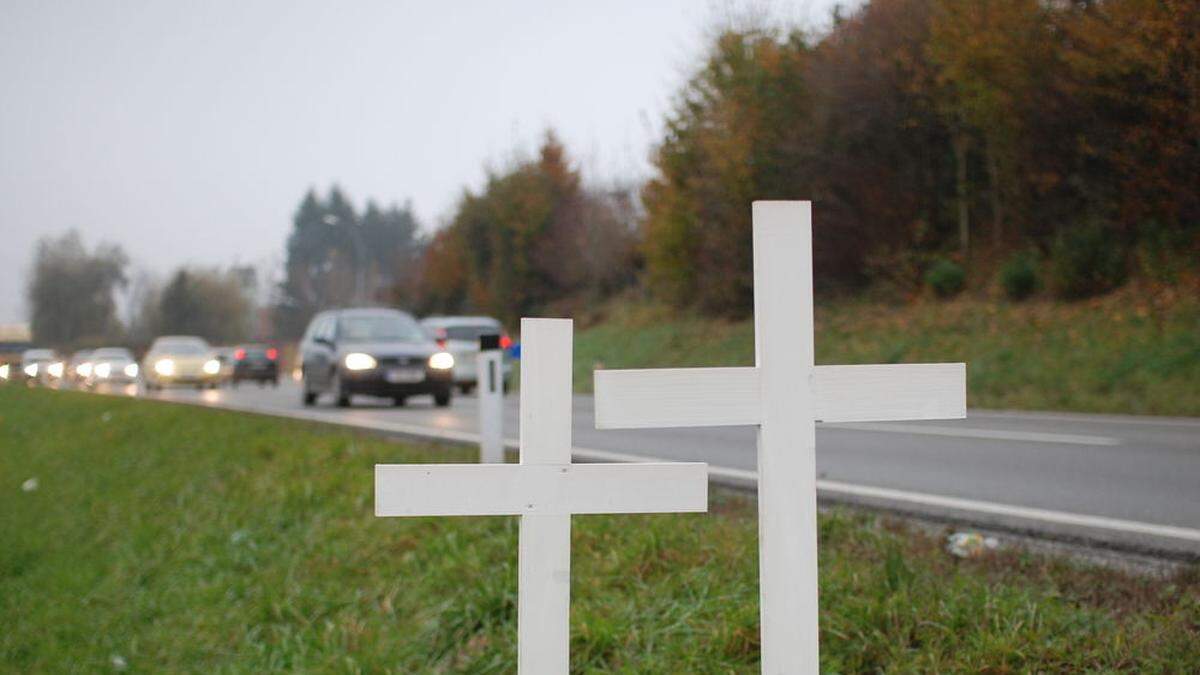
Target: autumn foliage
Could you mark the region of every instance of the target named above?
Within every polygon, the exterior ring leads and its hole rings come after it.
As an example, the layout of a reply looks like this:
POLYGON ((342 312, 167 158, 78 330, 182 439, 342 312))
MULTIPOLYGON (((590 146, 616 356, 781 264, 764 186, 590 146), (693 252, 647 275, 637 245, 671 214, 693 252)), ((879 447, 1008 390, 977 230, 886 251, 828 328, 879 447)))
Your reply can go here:
POLYGON ((572 167, 561 142, 548 133, 535 159, 519 161, 502 171, 492 172, 480 193, 464 192, 452 221, 435 234, 425 253, 416 293, 419 312, 482 312, 513 323, 522 315, 556 310, 569 314, 573 302, 592 300, 630 283, 634 277, 635 228, 626 194, 584 188, 578 170, 572 167))
MULTIPOLYGON (((815 257, 818 288, 843 291, 877 280, 916 288, 933 262, 950 254, 970 272, 1015 251, 1034 250, 1049 257, 1074 228, 1096 228, 1121 266, 1142 260, 1141 249, 1195 251, 1200 211, 1200 4, 1183 0, 1119 0, 1051 3, 1034 0, 874 0, 818 38, 766 29, 726 31, 715 40, 703 65, 679 95, 654 161, 659 173, 643 190, 647 214, 642 227, 647 282, 662 297, 715 314, 739 316, 751 310, 749 204, 754 199, 812 199, 815 203, 815 257)), ((1056 284, 1077 296, 1107 290, 1124 275, 1097 277, 1084 261, 1080 266, 1054 265, 1051 272, 1069 277, 1056 284)))

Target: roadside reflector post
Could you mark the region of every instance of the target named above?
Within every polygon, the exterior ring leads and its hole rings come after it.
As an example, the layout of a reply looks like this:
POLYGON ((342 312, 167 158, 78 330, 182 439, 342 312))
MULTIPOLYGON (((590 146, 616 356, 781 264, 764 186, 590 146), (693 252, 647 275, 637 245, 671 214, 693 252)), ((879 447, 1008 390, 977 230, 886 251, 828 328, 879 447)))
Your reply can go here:
POLYGON ((500 347, 500 335, 494 334, 480 336, 480 350, 476 356, 480 438, 480 463, 504 463, 503 424, 503 397, 504 391, 502 363, 503 352, 500 347))

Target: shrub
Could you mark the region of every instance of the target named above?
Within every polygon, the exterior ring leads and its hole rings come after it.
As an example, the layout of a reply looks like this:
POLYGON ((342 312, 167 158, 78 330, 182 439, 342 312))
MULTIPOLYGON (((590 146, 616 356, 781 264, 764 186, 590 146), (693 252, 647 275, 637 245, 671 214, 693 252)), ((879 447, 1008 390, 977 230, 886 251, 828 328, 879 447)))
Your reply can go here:
POLYGON ((1052 246, 1051 261, 1051 279, 1054 292, 1060 297, 1067 299, 1077 299, 1105 293, 1121 285, 1125 280, 1127 271, 1124 247, 1102 221, 1093 220, 1079 226, 1061 229, 1052 246))
POLYGON ((1010 300, 1017 301, 1026 299, 1039 289, 1040 283, 1035 259, 1033 255, 1023 252, 1012 257, 1002 267, 1000 273, 1000 280, 1006 295, 1010 300))
POLYGON ((939 259, 933 263, 926 273, 925 278, 926 283, 930 286, 938 297, 946 298, 955 295, 961 291, 965 284, 965 271, 963 267, 952 261, 945 259, 939 259))
POLYGON ((1182 228, 1171 228, 1157 221, 1150 221, 1142 224, 1138 232, 1138 241, 1135 252, 1136 262, 1139 271, 1145 278, 1162 283, 1176 284, 1198 252, 1200 242, 1194 233, 1182 228))

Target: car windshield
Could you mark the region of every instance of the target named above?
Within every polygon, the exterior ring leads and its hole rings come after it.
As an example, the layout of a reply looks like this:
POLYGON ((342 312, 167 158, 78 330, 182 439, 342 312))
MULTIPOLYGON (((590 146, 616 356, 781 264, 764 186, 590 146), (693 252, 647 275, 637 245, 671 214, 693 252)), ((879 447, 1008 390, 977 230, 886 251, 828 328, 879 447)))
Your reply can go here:
POLYGON ((164 352, 181 355, 201 355, 208 352, 208 347, 202 342, 190 340, 184 341, 165 341, 157 345, 154 351, 159 352, 164 352))
POLYGON ((475 324, 471 325, 454 325, 444 327, 446 339, 460 341, 477 341, 481 335, 495 335, 501 332, 498 326, 483 324, 475 324))
POLYGON ((48 360, 54 358, 54 353, 49 350, 44 350, 38 349, 36 350, 28 350, 23 355, 23 359, 28 361, 39 360, 48 360))
POLYGON ((350 342, 372 342, 383 341, 422 342, 427 339, 415 321, 400 315, 371 315, 367 316, 343 316, 340 321, 339 340, 350 342))
POLYGON ((95 351, 92 356, 94 360, 109 359, 121 359, 132 360, 132 354, 128 350, 120 348, 103 348, 95 351))

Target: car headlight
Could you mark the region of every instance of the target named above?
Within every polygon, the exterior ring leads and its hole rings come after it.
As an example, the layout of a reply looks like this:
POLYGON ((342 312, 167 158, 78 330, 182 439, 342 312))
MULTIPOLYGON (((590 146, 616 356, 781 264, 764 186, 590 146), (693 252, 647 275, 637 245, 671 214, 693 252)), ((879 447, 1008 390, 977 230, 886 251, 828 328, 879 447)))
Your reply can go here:
POLYGON ((109 377, 111 373, 111 364, 105 362, 98 364, 91 370, 99 379, 105 379, 109 377))
POLYGON ((126 377, 132 378, 136 378, 140 369, 136 363, 131 363, 126 365, 123 371, 126 377))
POLYGON ((27 377, 33 378, 37 376, 38 372, 38 364, 34 363, 25 366, 23 370, 27 377))
POLYGON ((9 364, 0 364, 0 379, 8 380, 10 375, 10 368, 9 364))
POLYGON ((434 369, 443 370, 453 368, 454 364, 454 358, 449 352, 438 352, 431 356, 429 360, 429 366, 434 369))
POLYGON ((163 376, 172 376, 175 372, 175 365, 174 360, 167 358, 157 360, 154 364, 154 370, 156 374, 163 376))
POLYGON ((76 372, 78 376, 86 378, 86 377, 90 377, 93 371, 93 364, 89 362, 85 362, 78 365, 76 369, 76 372))
POLYGON ((56 362, 51 364, 46 368, 49 375, 55 378, 61 378, 64 371, 64 364, 61 362, 56 362))
POLYGON ((377 364, 376 360, 368 354, 362 353, 350 353, 345 356, 344 360, 344 364, 347 369, 352 371, 367 370, 375 368, 377 364))
POLYGON ((220 362, 216 359, 210 359, 203 364, 202 369, 205 374, 212 375, 218 374, 220 370, 220 362))

